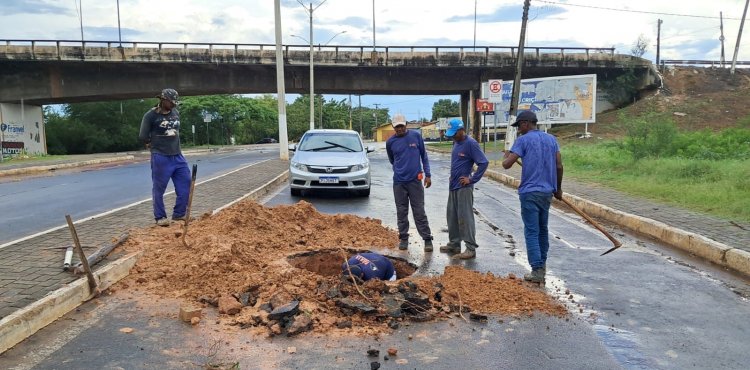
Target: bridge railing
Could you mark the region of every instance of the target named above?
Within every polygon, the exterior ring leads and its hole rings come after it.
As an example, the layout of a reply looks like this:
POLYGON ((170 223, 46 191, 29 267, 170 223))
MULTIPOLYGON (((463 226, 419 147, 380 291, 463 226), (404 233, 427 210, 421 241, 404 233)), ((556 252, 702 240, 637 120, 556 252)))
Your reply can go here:
MULTIPOLYGON (((161 42, 54 40, 35 40, 9 39, 0 41, 0 60, 68 60, 91 61, 162 62, 263 64, 275 63, 275 44, 207 43, 161 42)), ((517 56, 518 46, 378 46, 340 45, 313 45, 313 59, 315 64, 348 64, 385 66, 422 65, 448 66, 453 65, 472 66, 512 64, 517 56)), ((539 46, 525 47, 524 59, 586 62, 590 61, 615 60, 615 48, 539 46)), ((289 44, 282 46, 285 64, 309 64, 310 45, 289 44)))
MULTIPOLYGON (((723 61, 725 62, 710 60, 661 60, 660 63, 662 66, 669 65, 709 65, 713 67, 730 67, 733 63, 730 61, 723 61)), ((738 65, 744 65, 742 66, 750 65, 750 61, 736 61, 735 64, 738 65)))

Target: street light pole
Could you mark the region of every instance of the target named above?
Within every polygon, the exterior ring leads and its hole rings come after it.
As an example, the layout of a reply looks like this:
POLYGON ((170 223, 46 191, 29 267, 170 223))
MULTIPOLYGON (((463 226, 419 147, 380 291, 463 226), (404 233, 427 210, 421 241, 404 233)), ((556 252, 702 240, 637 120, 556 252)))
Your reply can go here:
POLYGON ((119 0, 117 0, 117 6, 118 24, 118 29, 119 43, 121 47, 122 45, 121 28, 120 17, 120 13, 119 0))
POLYGON ((310 76, 310 130, 314 129, 314 68, 313 55, 314 51, 313 42, 313 14, 315 10, 328 0, 324 0, 314 8, 311 1, 309 5, 309 9, 299 0, 297 0, 305 9, 308 12, 310 25, 309 30, 309 38, 310 54, 309 58, 310 76))
POLYGON ((375 0, 372 1, 373 7, 372 5, 373 13, 373 53, 375 50, 376 44, 376 40, 375 15, 375 0))

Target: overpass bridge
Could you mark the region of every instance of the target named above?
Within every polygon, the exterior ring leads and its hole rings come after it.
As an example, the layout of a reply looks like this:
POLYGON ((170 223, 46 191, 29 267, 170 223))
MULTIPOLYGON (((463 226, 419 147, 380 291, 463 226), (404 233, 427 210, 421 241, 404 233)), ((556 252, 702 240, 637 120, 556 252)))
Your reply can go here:
MULTIPOLYGON (((50 40, 0 40, 0 102, 24 102, 35 105, 149 97, 167 85, 174 88, 184 95, 201 95, 235 93, 276 93, 275 44, 261 44, 135 42, 50 40)), ((518 48, 511 46, 378 46, 342 46, 315 46, 313 56, 315 92, 325 94, 367 94, 430 95, 478 93, 481 82, 491 79, 513 79, 518 48)), ((658 79, 649 60, 616 53, 612 48, 562 47, 525 47, 524 78, 595 73, 600 81, 606 81, 632 70, 642 78, 644 86, 654 83, 658 79)), ((309 93, 309 45, 283 45, 286 91, 290 93, 309 93)))
MULTIPOLYGON (((276 93, 276 47, 272 44, 137 42, 51 40, 0 40, 0 143, 4 154, 46 152, 41 105, 47 104, 115 100, 152 97, 164 87, 174 87, 184 96, 223 94, 276 93)), ((518 49, 512 46, 319 46, 314 47, 313 56, 315 92, 320 94, 461 95, 461 116, 477 132, 479 120, 470 107, 483 82, 489 79, 513 80, 518 49)), ((612 48, 562 47, 526 47, 524 57, 523 78, 587 74, 597 74, 599 97, 605 96, 602 85, 625 73, 635 73, 640 88, 659 83, 659 76, 649 60, 616 53, 612 48)), ((309 92, 310 45, 283 45, 286 92, 304 94, 309 92)), ((601 98, 596 109, 608 106, 601 98)))

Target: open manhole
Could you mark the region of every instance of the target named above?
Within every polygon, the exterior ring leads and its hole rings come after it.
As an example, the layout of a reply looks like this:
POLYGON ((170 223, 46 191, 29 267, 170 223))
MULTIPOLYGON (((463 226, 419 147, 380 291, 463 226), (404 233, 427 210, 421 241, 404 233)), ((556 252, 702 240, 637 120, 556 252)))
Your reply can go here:
MULTIPOLYGON (((310 251, 297 254, 287 257, 288 262, 294 267, 307 270, 320 275, 327 276, 337 276, 342 273, 341 266, 344 261, 344 258, 340 250, 323 250, 321 251, 310 251)), ((416 271, 417 266, 400 257, 383 255, 391 260, 396 271, 396 274, 399 279, 410 276, 416 271)), ((361 250, 356 250, 346 249, 347 254, 346 259, 357 253, 365 253, 371 251, 361 250)))

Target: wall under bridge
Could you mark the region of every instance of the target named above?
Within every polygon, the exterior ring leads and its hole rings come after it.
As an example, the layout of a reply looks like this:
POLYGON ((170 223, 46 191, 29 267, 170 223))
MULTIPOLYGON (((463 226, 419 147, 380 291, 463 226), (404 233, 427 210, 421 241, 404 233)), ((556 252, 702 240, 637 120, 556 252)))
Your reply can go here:
POLYGON ((45 127, 43 121, 42 107, 37 105, 21 104, 0 103, 0 146, 2 149, 2 155, 41 154, 46 154, 46 140, 45 127))

